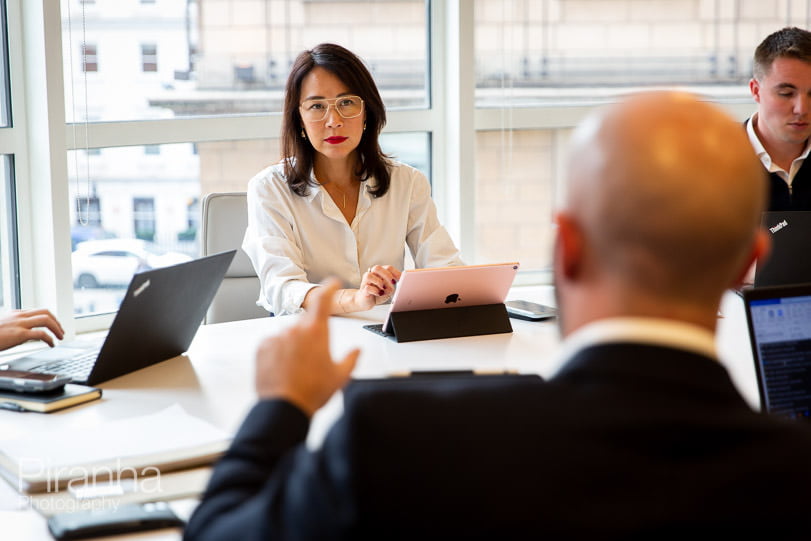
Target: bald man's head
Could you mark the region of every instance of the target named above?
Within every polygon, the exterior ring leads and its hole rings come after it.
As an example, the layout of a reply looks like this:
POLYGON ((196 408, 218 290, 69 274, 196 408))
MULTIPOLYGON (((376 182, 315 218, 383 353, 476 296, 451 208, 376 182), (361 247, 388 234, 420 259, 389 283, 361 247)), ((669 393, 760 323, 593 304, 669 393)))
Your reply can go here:
POLYGON ((591 270, 650 295, 700 299, 709 295, 716 296, 735 279, 751 252, 766 194, 762 169, 741 126, 718 108, 683 93, 651 92, 636 95, 589 117, 574 134, 568 170, 568 190, 564 213, 572 217, 584 234, 591 270))

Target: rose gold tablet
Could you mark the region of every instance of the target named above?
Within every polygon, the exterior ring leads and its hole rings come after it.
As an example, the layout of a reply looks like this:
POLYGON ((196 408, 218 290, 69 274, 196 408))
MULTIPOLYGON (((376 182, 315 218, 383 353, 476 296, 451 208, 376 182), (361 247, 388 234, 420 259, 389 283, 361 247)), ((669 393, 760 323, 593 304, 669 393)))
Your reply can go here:
MULTIPOLYGON (((392 300, 389 313, 396 312, 504 303, 519 266, 518 262, 406 270, 403 272, 392 300)), ((388 323, 389 319, 388 314, 382 328, 384 332, 390 332, 388 323)))

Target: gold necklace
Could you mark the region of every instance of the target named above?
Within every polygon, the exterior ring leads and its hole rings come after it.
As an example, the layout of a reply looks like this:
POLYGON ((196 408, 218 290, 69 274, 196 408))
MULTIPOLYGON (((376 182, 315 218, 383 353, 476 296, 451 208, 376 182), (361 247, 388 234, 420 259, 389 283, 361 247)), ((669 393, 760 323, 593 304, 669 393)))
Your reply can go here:
MULTIPOLYGON (((342 197, 342 201, 341 205, 342 209, 346 209, 346 192, 335 183, 333 182, 329 182, 328 185, 333 186, 341 193, 342 197)), ((322 183, 326 190, 327 185, 326 185, 322 183)), ((327 190, 328 192, 329 194, 329 190, 327 190)))

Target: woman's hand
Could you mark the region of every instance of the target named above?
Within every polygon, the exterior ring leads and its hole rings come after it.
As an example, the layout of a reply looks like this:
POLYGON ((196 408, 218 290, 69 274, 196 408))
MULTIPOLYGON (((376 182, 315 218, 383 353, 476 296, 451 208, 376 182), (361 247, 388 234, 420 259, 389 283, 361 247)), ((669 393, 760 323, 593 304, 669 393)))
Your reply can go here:
POLYGON ((338 292, 336 306, 338 310, 336 313, 342 313, 368 310, 390 299, 394 292, 395 286, 401 275, 401 271, 389 265, 376 265, 371 267, 363 274, 360 287, 356 290, 343 290, 338 292))
POLYGON ((374 265, 367 270, 363 275, 359 291, 371 299, 373 303, 369 308, 373 306, 384 302, 391 298, 395 290, 395 286, 401 275, 401 271, 389 265, 374 265))
MULTIPOLYGON (((401 271, 389 265, 376 265, 371 267, 363 274, 361 284, 358 289, 341 289, 336 292, 332 304, 332 314, 338 314, 362 311, 368 310, 390 299, 394 292, 395 286, 401 275, 401 271)), ((305 297, 302 307, 307 310, 310 304, 310 292, 319 288, 313 288, 305 297)))

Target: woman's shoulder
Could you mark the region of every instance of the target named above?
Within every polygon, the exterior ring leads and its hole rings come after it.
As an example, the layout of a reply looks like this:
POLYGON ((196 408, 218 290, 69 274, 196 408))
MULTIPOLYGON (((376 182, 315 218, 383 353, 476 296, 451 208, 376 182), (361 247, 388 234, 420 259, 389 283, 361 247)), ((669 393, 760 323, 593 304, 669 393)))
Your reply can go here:
POLYGON ((404 187, 407 186, 412 186, 416 183, 428 183, 427 177, 418 169, 408 164, 402 162, 391 160, 389 167, 391 186, 398 184, 404 187))
POLYGON ((256 192, 277 191, 283 188, 289 191, 284 172, 284 163, 280 162, 269 166, 259 172, 248 181, 248 190, 256 192))
POLYGON ((389 170, 392 175, 397 174, 422 174, 419 170, 412 166, 406 163, 392 159, 388 161, 389 170))

